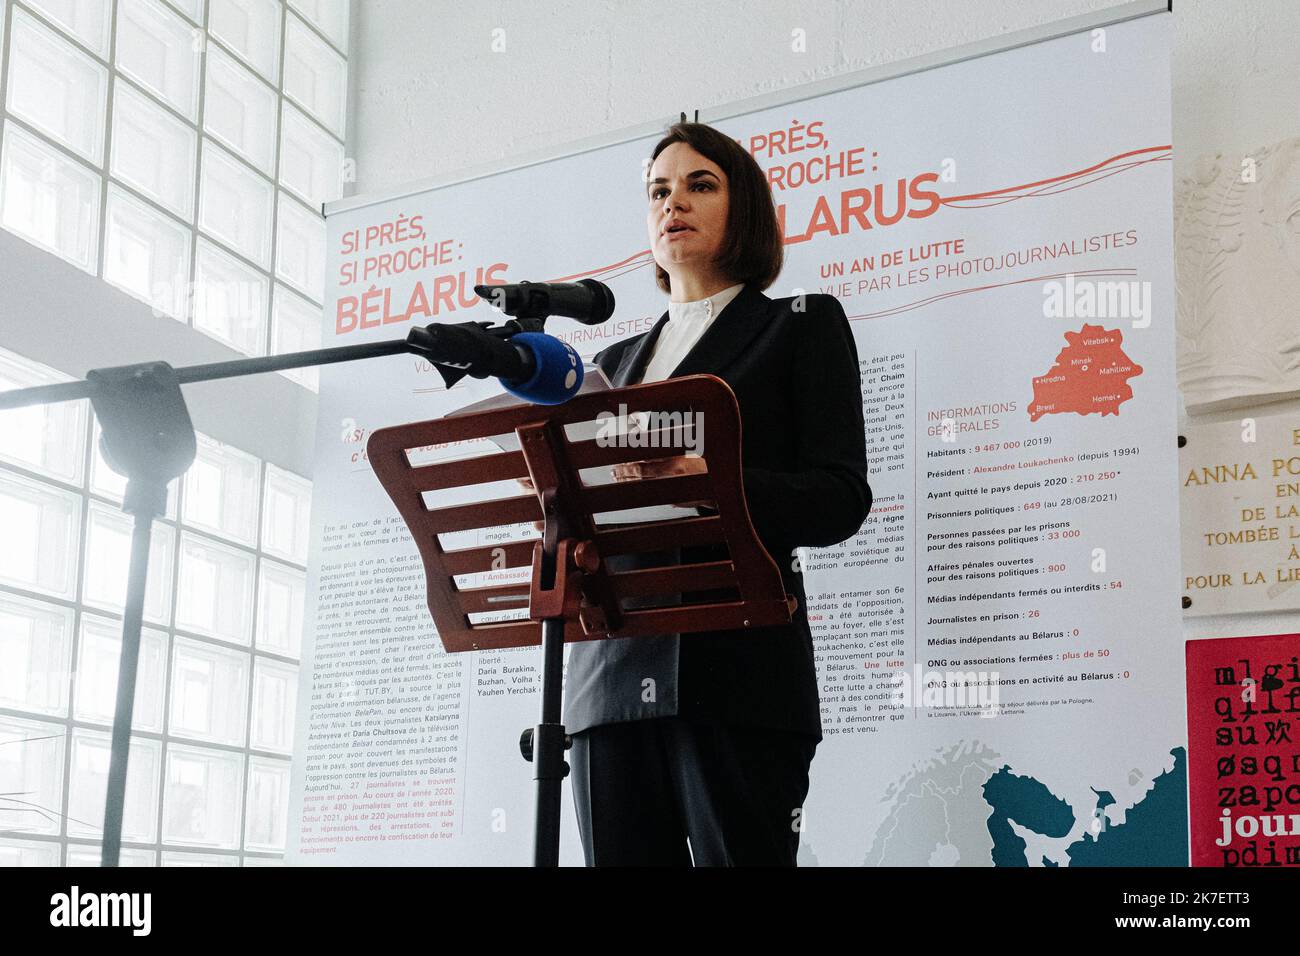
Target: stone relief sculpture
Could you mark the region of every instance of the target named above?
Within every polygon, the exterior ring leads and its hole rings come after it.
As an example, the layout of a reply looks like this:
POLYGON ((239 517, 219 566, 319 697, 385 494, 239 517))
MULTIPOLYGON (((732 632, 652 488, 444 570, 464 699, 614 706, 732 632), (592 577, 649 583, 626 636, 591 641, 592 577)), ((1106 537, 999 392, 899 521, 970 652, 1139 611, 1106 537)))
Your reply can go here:
POLYGON ((1300 137, 1270 145, 1244 157, 1205 155, 1195 163, 1193 173, 1176 184, 1174 229, 1177 313, 1178 379, 1189 414, 1300 395, 1300 137))

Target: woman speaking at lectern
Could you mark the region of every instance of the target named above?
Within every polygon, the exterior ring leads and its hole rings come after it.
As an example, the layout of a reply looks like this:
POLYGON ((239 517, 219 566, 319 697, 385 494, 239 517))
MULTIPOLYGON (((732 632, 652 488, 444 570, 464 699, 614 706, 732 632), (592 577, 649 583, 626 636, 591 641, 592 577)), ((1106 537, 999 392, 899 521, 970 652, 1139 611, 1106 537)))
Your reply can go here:
MULTIPOLYGON (((667 311, 652 329, 601 351, 595 359, 617 387, 706 372, 725 380, 736 395, 742 422, 743 483, 751 520, 799 605, 788 626, 579 642, 570 647, 563 720, 573 739, 571 780, 586 862, 595 865, 795 865, 811 760, 821 736, 819 699, 804 587, 793 549, 837 544, 858 532, 871 506, 856 348, 844 311, 834 296, 818 294, 776 299, 763 294, 783 268, 783 243, 770 189, 757 162, 731 138, 705 124, 675 123, 654 149, 646 186, 647 226, 659 287, 668 294, 667 311)), ((678 457, 617 466, 616 478, 640 478, 704 470, 699 458, 678 457)))

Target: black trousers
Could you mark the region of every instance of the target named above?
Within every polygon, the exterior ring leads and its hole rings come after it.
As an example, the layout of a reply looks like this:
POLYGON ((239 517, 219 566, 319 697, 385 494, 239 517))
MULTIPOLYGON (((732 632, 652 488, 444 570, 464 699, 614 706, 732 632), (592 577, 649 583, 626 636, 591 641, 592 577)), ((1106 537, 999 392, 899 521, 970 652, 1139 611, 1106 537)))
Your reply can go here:
POLYGON ((600 725, 574 734, 570 755, 572 789, 587 866, 667 865, 676 866, 795 866, 810 764, 817 745, 816 738, 796 732, 734 726, 673 716, 600 725))

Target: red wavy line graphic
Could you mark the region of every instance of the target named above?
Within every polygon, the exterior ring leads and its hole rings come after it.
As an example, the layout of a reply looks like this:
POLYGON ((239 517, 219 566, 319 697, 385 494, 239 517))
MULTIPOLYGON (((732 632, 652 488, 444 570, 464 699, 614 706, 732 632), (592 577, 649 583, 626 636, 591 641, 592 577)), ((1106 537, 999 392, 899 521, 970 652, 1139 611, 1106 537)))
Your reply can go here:
POLYGON ((1145 159, 1119 165, 1110 170, 1083 178, 1078 181, 1052 189, 1045 187, 1022 194, 1009 196, 991 201, 966 205, 951 205, 955 200, 944 201, 954 209, 965 209, 988 208, 1016 201, 1020 199, 1053 196, 1075 190, 1145 164, 1159 162, 1171 162, 1171 156, 1167 155, 1145 159))
POLYGON ((1120 159, 1152 152, 1168 151, 1172 149, 1171 144, 1162 145, 1132 150, 1116 155, 1087 168, 1047 179, 985 192, 945 198, 940 201, 945 204, 953 202, 990 197, 1077 178, 1101 169, 1120 159))
MULTIPOLYGON (((1033 198, 1065 192, 1151 162, 1170 161, 1171 144, 1131 150, 1117 154, 1091 166, 1055 177, 984 192, 941 198, 940 203, 955 209, 985 208, 1023 198, 1033 198), (1151 153, 1164 154, 1106 169, 1120 160, 1151 153), (994 202, 962 206, 953 204, 992 197, 1005 197, 994 202), (1083 179, 1067 187, 1051 191, 1037 188, 1083 179), (1103 174, 1087 179, 1082 178, 1105 169, 1103 174)), ((551 282, 563 282, 615 273, 608 278, 617 277, 647 266, 653 262, 651 250, 647 248, 612 263, 586 271, 544 280, 551 282), (629 267, 625 271, 613 273, 625 266, 629 267)), ((784 245, 792 245, 808 240, 808 233, 785 237, 784 245)))

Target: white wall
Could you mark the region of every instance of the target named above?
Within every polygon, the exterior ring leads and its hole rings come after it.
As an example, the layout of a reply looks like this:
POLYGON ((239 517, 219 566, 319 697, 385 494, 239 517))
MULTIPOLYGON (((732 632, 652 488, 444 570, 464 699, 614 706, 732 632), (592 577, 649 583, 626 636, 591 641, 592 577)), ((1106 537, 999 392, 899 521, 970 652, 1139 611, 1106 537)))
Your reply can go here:
MULTIPOLYGON (((671 119, 683 110, 705 109, 1118 5, 1114 0, 749 0, 738 2, 583 0, 510 0, 470 5, 437 0, 361 0, 353 4, 351 142, 357 175, 355 194, 368 193, 638 124, 671 119), (791 32, 806 30, 807 52, 791 52, 791 32), (505 51, 493 52, 495 30, 505 43, 505 51)), ((1300 70, 1296 70, 1300 6, 1295 0, 1176 0, 1174 80, 1175 173, 1181 176, 1195 156, 1206 151, 1242 152, 1300 132, 1300 70)))

